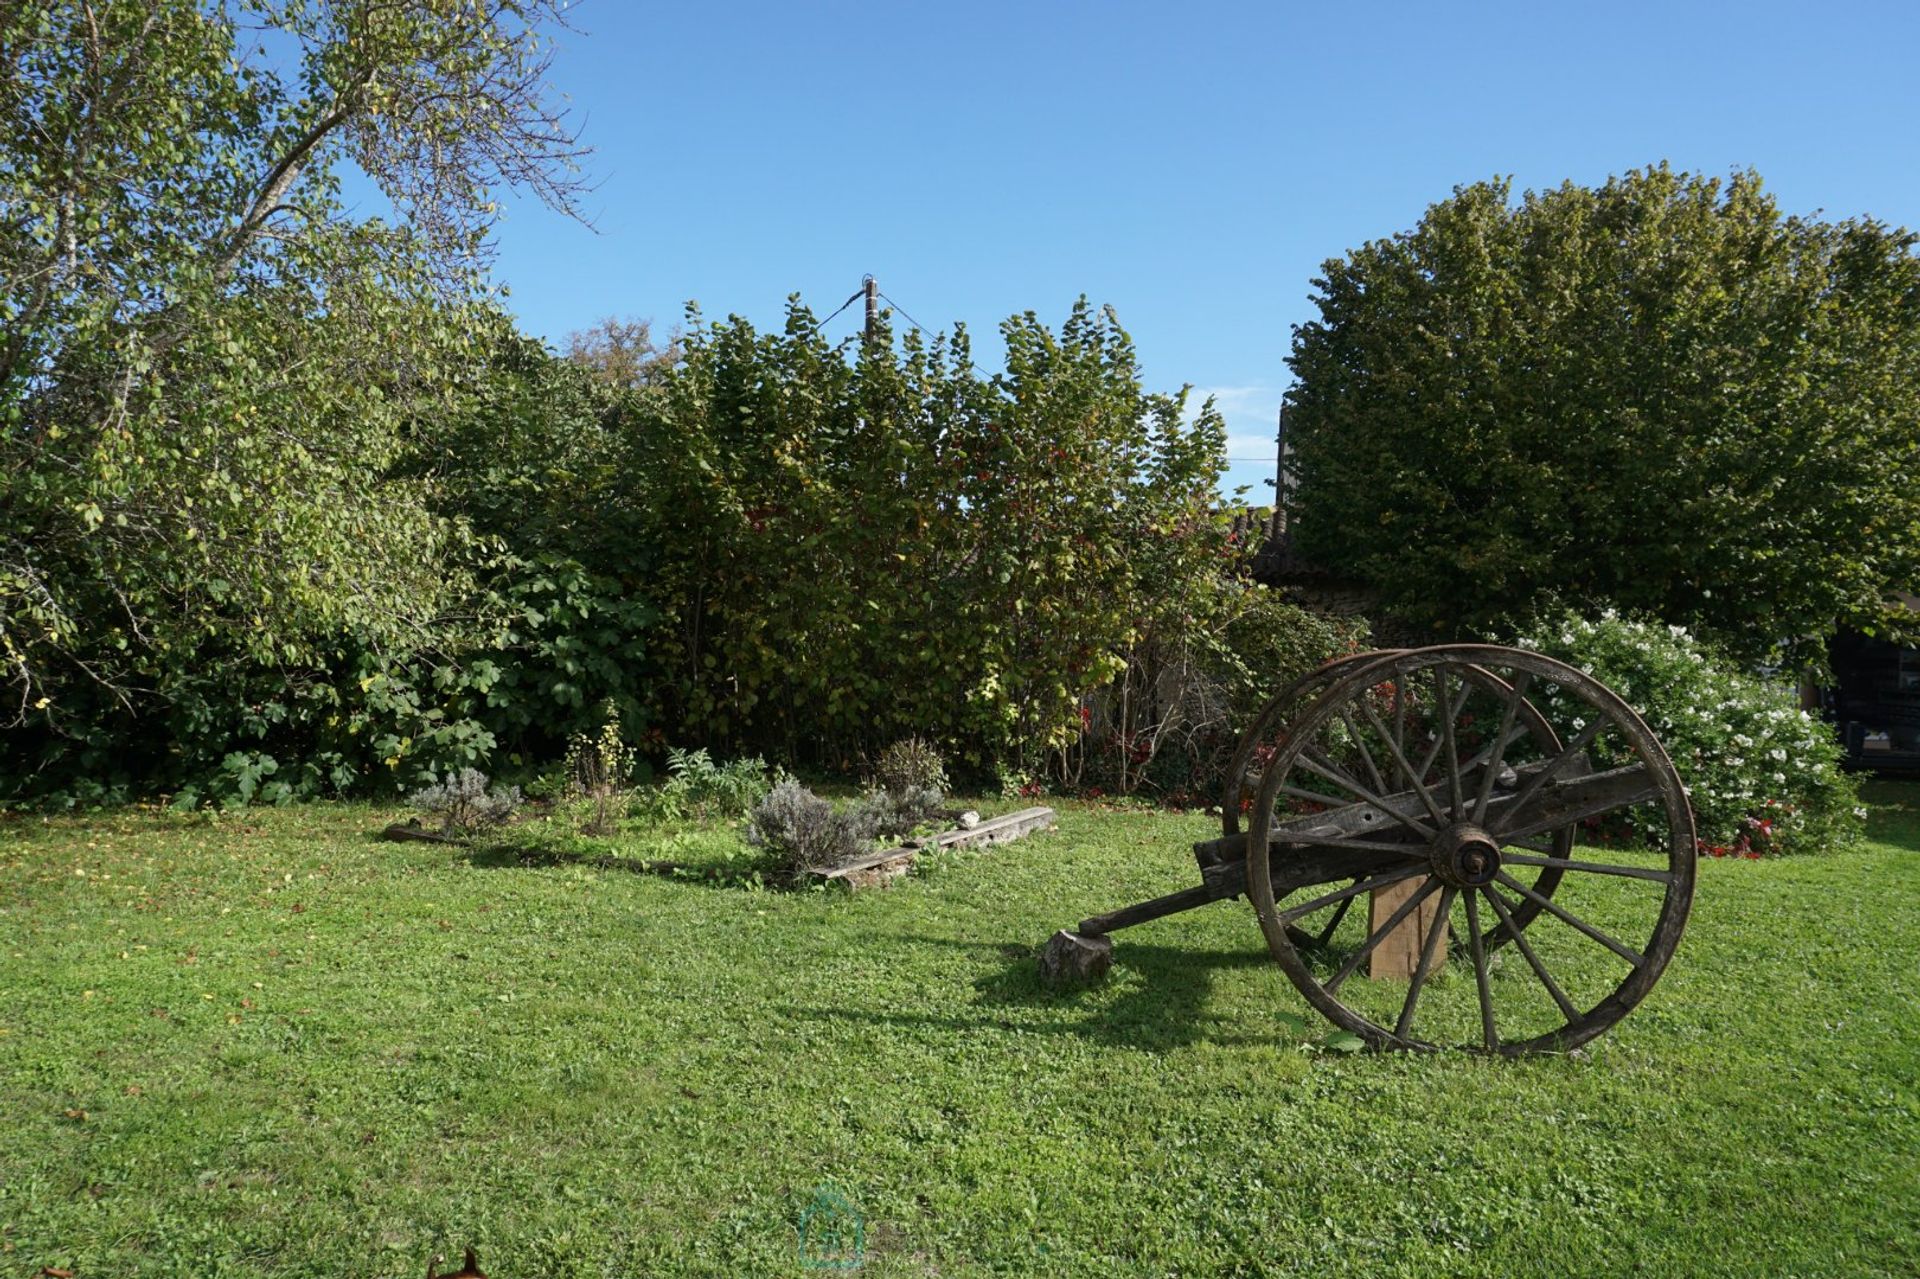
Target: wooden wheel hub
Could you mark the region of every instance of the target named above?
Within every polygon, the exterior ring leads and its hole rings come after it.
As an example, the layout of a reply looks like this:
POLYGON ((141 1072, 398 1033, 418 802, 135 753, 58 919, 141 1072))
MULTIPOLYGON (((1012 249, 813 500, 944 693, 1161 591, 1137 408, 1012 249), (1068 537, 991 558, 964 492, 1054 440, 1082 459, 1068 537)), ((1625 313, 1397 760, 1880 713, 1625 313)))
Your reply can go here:
POLYGON ((1436 876, 1445 883, 1460 888, 1475 888, 1491 883, 1502 868, 1502 858, 1499 843, 1482 828, 1469 822, 1459 822, 1441 831, 1430 847, 1430 859, 1436 876))

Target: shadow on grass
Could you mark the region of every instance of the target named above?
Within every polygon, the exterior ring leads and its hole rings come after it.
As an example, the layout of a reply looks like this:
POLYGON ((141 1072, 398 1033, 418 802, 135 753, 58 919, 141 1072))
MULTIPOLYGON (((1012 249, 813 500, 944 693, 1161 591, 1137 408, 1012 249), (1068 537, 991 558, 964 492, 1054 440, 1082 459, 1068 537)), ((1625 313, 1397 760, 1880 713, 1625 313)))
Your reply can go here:
MULTIPOLYGON (((1294 1014, 1277 1012, 1274 1034, 1221 1033, 1206 1008, 1217 973, 1272 965, 1264 949, 1226 952, 1116 941, 1115 966, 1134 980, 1059 989, 1048 988, 1038 976, 1039 947, 964 941, 952 938, 904 935, 895 939, 904 947, 934 946, 965 950, 994 960, 992 966, 971 983, 976 997, 961 1011, 939 1014, 842 1007, 785 1007, 787 1015, 822 1021, 949 1031, 1013 1031, 1080 1038, 1103 1045, 1160 1053, 1203 1041, 1218 1045, 1284 1044, 1297 1041, 1303 1024, 1294 1014), (1035 1012, 1055 1015, 1036 1019, 1035 1012)), ((1285 997, 1277 981, 1274 996, 1285 997)))
POLYGON ((478 869, 516 869, 565 866, 576 866, 648 875, 716 887, 736 887, 746 882, 746 877, 733 868, 656 859, 646 859, 562 849, 504 845, 487 845, 463 850, 463 859, 478 869))
POLYGON ((1920 780, 1883 778, 1862 781, 1861 797, 1868 807, 1867 835, 1869 839, 1895 846, 1908 851, 1920 852, 1920 780))

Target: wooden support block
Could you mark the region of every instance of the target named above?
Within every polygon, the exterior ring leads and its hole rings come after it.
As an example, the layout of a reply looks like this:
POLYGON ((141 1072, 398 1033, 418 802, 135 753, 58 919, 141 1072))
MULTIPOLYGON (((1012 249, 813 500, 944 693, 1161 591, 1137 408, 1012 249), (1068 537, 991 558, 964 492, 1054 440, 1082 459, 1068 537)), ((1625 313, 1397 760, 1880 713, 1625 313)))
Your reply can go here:
MULTIPOLYGON (((1369 976, 1374 979, 1410 980, 1417 970, 1430 931, 1435 927, 1446 929, 1447 921, 1438 916, 1441 893, 1434 892, 1380 943, 1369 955, 1369 976)), ((1430 881, 1426 878, 1404 880, 1373 891, 1370 895, 1369 935, 1376 930, 1414 894, 1430 881)), ((1438 943, 1433 971, 1437 972, 1445 964, 1446 942, 1444 936, 1438 943)))
POLYGON ((1062 929, 1054 934, 1040 956, 1039 969, 1043 982, 1050 986, 1079 984, 1099 981, 1111 967, 1113 948, 1112 938, 1105 936, 1084 936, 1062 929))

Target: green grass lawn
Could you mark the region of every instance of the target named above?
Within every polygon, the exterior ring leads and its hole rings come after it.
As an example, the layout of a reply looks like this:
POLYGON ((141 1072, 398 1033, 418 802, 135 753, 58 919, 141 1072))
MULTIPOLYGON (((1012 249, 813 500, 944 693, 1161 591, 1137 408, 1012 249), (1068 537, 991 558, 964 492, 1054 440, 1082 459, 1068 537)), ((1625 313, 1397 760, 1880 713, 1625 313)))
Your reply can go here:
POLYGON ((374 841, 389 812, 338 805, 198 821, 145 813, 0 824, 0 1278, 64 1267, 79 1276, 420 1276, 428 1256, 474 1244, 493 1277, 802 1274, 794 1226, 821 1186, 846 1197, 866 1220, 865 1275, 1913 1275, 1920 1266, 1920 786, 1872 785, 1873 844, 1863 852, 1782 862, 1705 862, 1687 938, 1658 991, 1580 1060, 1346 1055, 1316 1049, 1323 1028, 1268 958, 1248 906, 1230 902, 1121 933, 1110 981, 1075 995, 1043 992, 1033 975, 1035 949, 1057 926, 1191 881, 1190 840, 1213 833, 1206 818, 1064 807, 1058 831, 984 853, 950 855, 886 893, 781 893, 374 841))

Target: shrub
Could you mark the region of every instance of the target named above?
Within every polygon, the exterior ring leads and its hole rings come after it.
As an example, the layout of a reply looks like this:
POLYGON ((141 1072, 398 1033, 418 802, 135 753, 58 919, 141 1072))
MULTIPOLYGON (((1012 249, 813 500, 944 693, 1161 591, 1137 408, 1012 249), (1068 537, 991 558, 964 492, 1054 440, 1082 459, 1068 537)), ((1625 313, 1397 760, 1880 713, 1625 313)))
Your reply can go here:
POLYGON ((638 755, 622 738, 618 707, 610 699, 605 706, 605 721, 598 735, 575 734, 571 740, 564 768, 568 781, 568 798, 585 802, 590 806, 588 820, 581 825, 584 834, 608 834, 614 829, 616 816, 626 800, 638 755))
MULTIPOLYGON (((1852 844, 1862 833, 1855 783, 1841 769, 1842 752, 1829 729, 1799 708, 1792 687, 1743 674, 1727 657, 1677 627, 1624 619, 1610 611, 1596 621, 1565 612, 1527 627, 1515 642, 1572 664, 1603 681, 1638 711, 1666 747, 1691 794, 1701 851, 1709 855, 1758 856, 1824 850, 1852 844)), ((1572 706, 1557 706, 1550 695, 1538 701, 1563 735, 1572 736, 1572 706)), ((1658 838, 1659 831, 1634 830, 1636 837, 1658 838)))
POLYGON ((627 806, 628 815, 648 825, 662 825, 685 820, 733 819, 746 817, 769 790, 778 773, 756 756, 718 764, 704 748, 688 751, 670 747, 668 751, 668 778, 659 785, 643 787, 632 793, 627 806))
POLYGON ((755 806, 747 832, 747 842, 765 853, 765 870, 776 880, 795 881, 807 868, 837 865, 870 850, 874 836, 873 813, 864 805, 856 805, 845 811, 836 811, 832 804, 790 778, 781 778, 755 806))
POLYGON ((861 804, 876 836, 891 838, 903 836, 918 827, 935 821, 944 812, 945 796, 942 791, 930 786, 909 785, 899 790, 871 789, 864 795, 861 804))
POLYGON ((767 763, 759 757, 745 757, 722 764, 716 763, 705 748, 688 751, 670 748, 668 752, 670 780, 661 789, 676 814, 707 818, 735 818, 747 816, 769 790, 772 784, 767 763))
POLYGON ((1145 793, 1177 805, 1213 802, 1229 759, 1255 713, 1273 693, 1328 659, 1362 648, 1368 629, 1364 619, 1331 617, 1305 610, 1265 586, 1221 576, 1192 597, 1193 622, 1141 635, 1126 651, 1124 668, 1114 683, 1082 700, 1079 739, 1056 756, 1056 776, 1070 788, 1121 795, 1145 793))
POLYGON ((646 591, 663 616, 648 634, 648 656, 662 664, 647 707, 663 727, 721 750, 843 767, 908 733, 925 734, 949 749, 949 765, 976 773, 1037 768, 1076 733, 1078 699, 1112 681, 1117 651, 1151 618, 1171 624, 1187 584, 1216 574, 1227 547, 1227 518, 1216 511, 1226 426, 1216 406, 1146 391, 1134 346, 1111 312, 1080 302, 1057 329, 1028 312, 1001 327, 1004 371, 990 376, 974 366, 965 334, 866 341, 851 362, 819 333, 818 318, 795 303, 782 333, 689 315, 682 360, 628 405, 618 507, 634 509, 646 591))
POLYGON ((465 836, 503 825, 522 801, 519 789, 513 786, 489 788, 487 776, 478 770, 466 768, 409 796, 410 804, 422 812, 440 817, 443 831, 450 835, 465 836))
POLYGON ((895 741, 881 752, 873 766, 873 780, 879 789, 891 795, 902 795, 917 791, 932 791, 936 796, 936 803, 943 797, 949 785, 942 756, 932 743, 918 736, 911 736, 895 741))
POLYGON ((880 753, 872 768, 872 783, 862 801, 877 836, 898 837, 937 819, 944 810, 948 780, 940 753, 929 741, 916 735, 897 740, 880 753))

